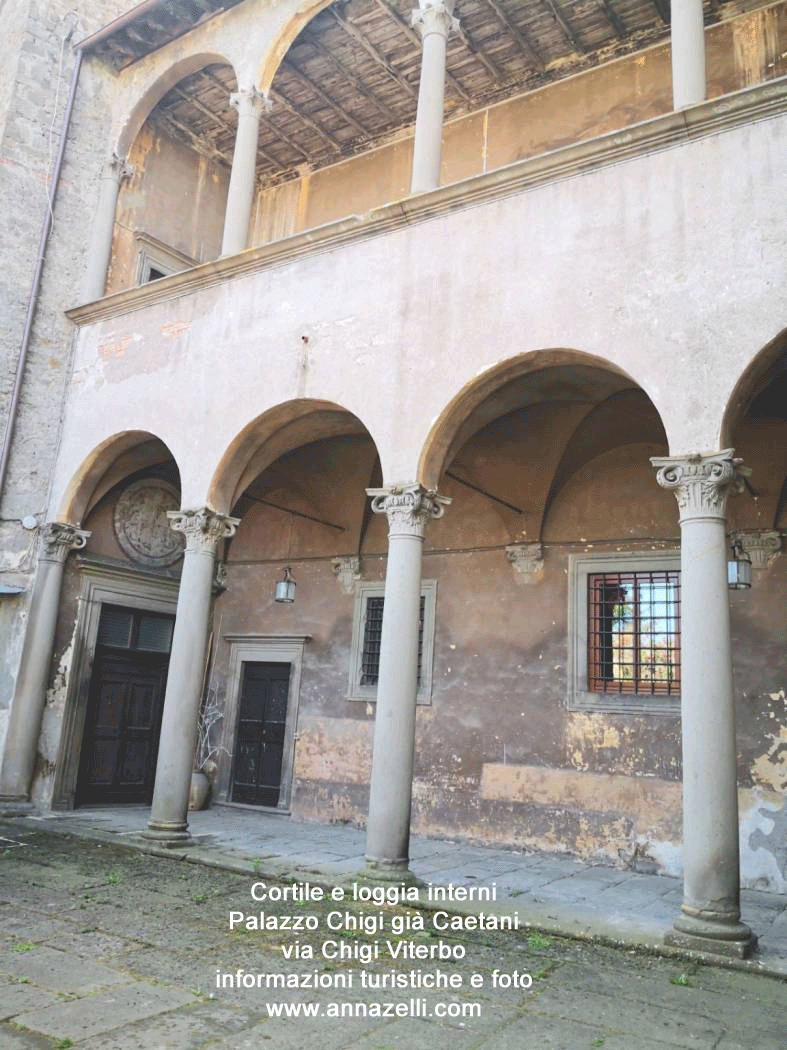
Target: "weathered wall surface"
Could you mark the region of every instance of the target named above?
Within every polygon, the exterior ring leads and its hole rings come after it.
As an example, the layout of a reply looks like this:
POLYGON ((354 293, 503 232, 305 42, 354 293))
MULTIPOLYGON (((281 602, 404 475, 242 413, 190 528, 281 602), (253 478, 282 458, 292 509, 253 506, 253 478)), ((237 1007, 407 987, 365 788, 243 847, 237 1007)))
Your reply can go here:
MULTIPOLYGON (((4 582, 25 587, 26 593, 0 603, 0 634, 3 656, 0 666, 0 741, 4 738, 7 711, 20 654, 35 563, 35 536, 21 528, 20 519, 28 514, 44 521, 57 442, 74 326, 63 315, 64 304, 78 298, 100 167, 108 137, 113 75, 89 60, 83 66, 56 207, 23 386, 0 518, 0 575, 4 582)), ((74 58, 73 44, 120 14, 128 5, 126 0, 97 0, 74 15, 74 5, 63 0, 35 0, 3 5, 3 37, 6 56, 0 87, 2 141, 0 145, 0 198, 3 202, 0 234, 8 263, 0 276, 0 426, 5 427, 47 201, 47 181, 60 134, 74 58)))
POLYGON ((127 158, 134 169, 134 175, 122 184, 118 204, 112 257, 107 285, 107 294, 136 284, 140 247, 136 234, 146 234, 192 259, 195 264, 216 258, 220 251, 229 174, 228 170, 165 135, 148 121, 143 127, 127 158))

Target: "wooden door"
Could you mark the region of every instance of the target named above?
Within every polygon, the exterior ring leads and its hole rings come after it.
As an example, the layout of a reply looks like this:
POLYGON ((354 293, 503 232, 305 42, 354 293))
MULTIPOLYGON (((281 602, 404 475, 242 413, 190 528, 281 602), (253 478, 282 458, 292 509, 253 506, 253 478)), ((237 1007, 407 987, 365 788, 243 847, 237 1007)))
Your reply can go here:
POLYGON ((232 801, 270 807, 277 807, 280 795, 286 721, 289 693, 290 664, 245 662, 243 666, 240 706, 232 796, 232 801))
POLYGON ((89 696, 75 804, 96 803, 151 803, 152 797, 171 640, 172 618, 108 606, 102 612, 89 696))

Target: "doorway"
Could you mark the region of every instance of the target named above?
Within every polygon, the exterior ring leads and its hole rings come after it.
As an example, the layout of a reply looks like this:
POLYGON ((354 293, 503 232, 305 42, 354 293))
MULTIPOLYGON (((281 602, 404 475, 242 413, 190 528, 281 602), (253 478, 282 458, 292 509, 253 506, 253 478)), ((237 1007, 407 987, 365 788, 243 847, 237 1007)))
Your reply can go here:
POLYGON ((149 804, 152 800, 164 698, 174 622, 174 617, 137 609, 102 604, 87 707, 75 801, 77 805, 93 803, 128 803, 149 804))
POLYGON ((275 808, 279 805, 281 791, 291 667, 289 663, 244 662, 241 687, 237 737, 236 759, 233 777, 232 801, 275 808))

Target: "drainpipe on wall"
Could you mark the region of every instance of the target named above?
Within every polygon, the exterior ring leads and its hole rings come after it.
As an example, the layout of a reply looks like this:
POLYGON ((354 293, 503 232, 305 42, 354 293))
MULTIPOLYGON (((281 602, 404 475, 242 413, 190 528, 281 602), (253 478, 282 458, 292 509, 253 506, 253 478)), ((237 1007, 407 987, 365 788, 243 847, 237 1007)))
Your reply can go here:
MULTIPOLYGON (((52 229, 54 204, 61 173, 83 55, 83 50, 77 48, 58 150, 51 172, 45 217, 41 233, 35 270, 28 303, 21 345, 0 456, 0 498, 3 493, 21 389, 24 376, 33 322, 36 311, 48 240, 52 229)), ((73 27, 66 40, 73 34, 73 27)))

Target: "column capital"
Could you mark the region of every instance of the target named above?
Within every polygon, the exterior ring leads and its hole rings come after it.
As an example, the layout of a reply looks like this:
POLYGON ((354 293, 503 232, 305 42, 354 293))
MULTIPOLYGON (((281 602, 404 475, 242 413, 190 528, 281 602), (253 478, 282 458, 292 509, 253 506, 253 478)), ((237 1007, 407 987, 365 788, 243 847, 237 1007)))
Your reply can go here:
POLYGON ((234 535, 240 519, 216 513, 207 508, 188 510, 168 511, 167 516, 170 520, 170 526, 174 531, 183 533, 186 540, 186 552, 193 552, 213 556, 219 541, 234 535))
POLYGON ((767 569, 781 553, 782 545, 782 536, 778 530, 762 530, 748 531, 732 531, 730 540, 739 542, 751 561, 754 568, 759 569, 767 569))
POLYGON ((423 538, 427 520, 442 517, 446 506, 452 502, 450 498, 441 496, 434 490, 427 490, 419 483, 390 486, 377 489, 366 489, 367 493, 372 499, 371 505, 373 512, 387 514, 389 525, 389 537, 409 535, 423 538))
POLYGON ((422 40, 428 35, 436 33, 446 38, 450 33, 459 31, 459 21, 453 14, 453 2, 449 3, 441 2, 441 0, 425 0, 418 8, 412 11, 410 23, 420 33, 422 40))
POLYGON ((750 469, 743 466, 743 460, 734 458, 734 449, 727 449, 708 455, 696 454, 674 457, 651 457, 651 462, 657 471, 657 482, 663 487, 673 491, 678 503, 681 522, 697 518, 714 518, 724 521, 728 496, 738 494, 743 490, 745 477, 752 473, 750 469))
POLYGON ((64 563, 71 550, 83 549, 92 532, 79 529, 75 526, 67 523, 51 522, 44 525, 40 531, 40 559, 64 563))
POLYGON ((269 112, 272 108, 272 102, 267 96, 252 85, 247 87, 240 88, 230 94, 230 105, 237 110, 240 116, 250 115, 260 118, 264 112, 269 112))
POLYGON ((113 152, 110 158, 104 162, 102 176, 113 180, 119 184, 125 179, 129 178, 134 175, 135 170, 134 166, 128 163, 127 158, 119 155, 113 152))

